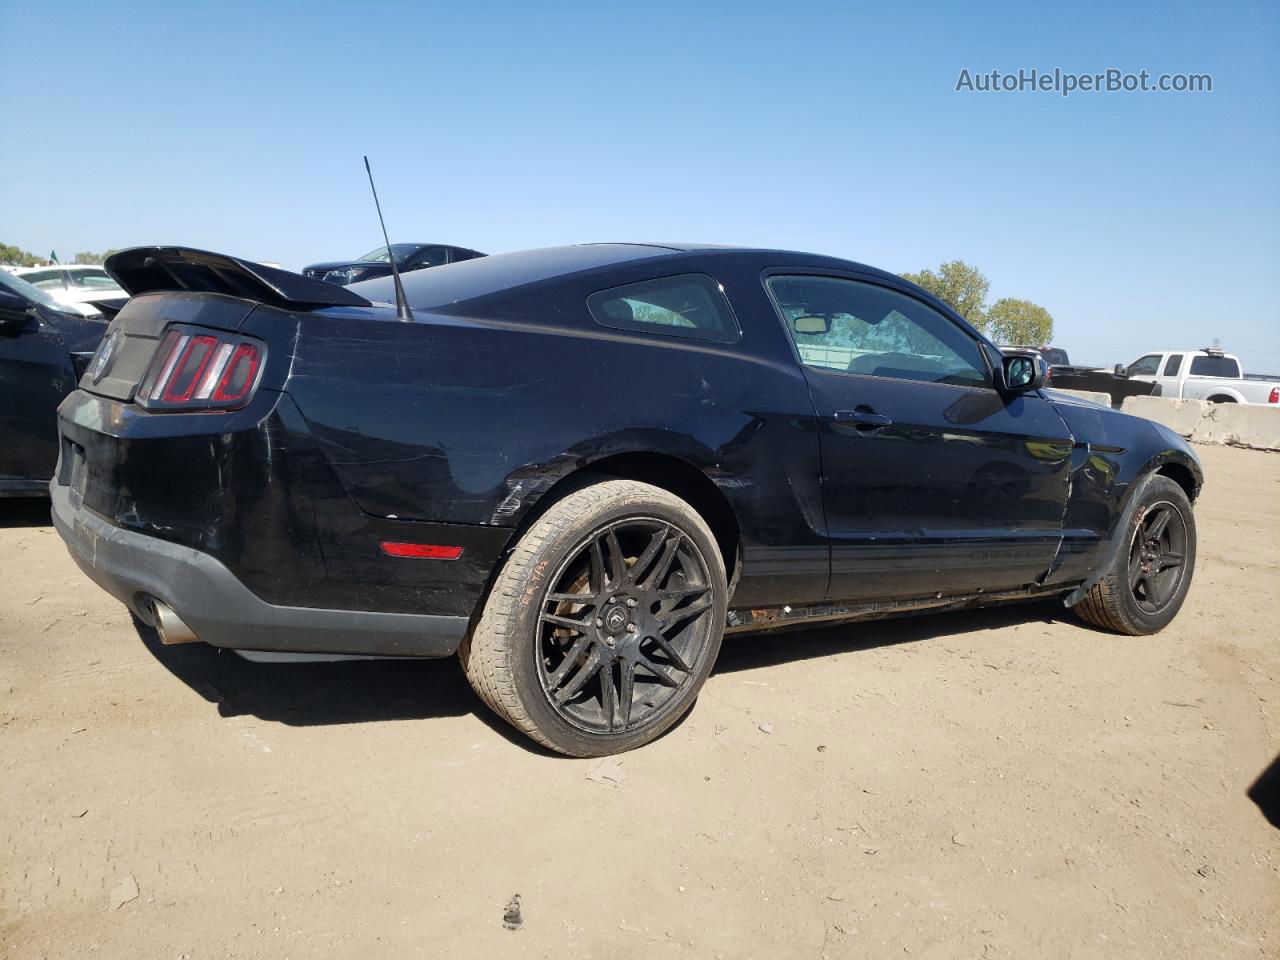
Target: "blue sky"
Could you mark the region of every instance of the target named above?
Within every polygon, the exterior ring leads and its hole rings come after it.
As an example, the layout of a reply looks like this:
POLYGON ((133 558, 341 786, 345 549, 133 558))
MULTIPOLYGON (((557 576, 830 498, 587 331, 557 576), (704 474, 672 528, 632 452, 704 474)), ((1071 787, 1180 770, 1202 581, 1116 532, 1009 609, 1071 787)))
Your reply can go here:
POLYGON ((9 121, 0 156, 0 241, 62 254, 156 242, 187 244, 300 267, 309 261, 362 254, 380 239, 359 157, 371 155, 393 239, 454 242, 492 252, 568 242, 626 239, 707 241, 804 249, 847 257, 901 272, 961 257, 990 277, 993 296, 1024 296, 1048 307, 1057 321, 1056 343, 1092 362, 1128 361, 1149 348, 1197 346, 1217 337, 1256 371, 1280 370, 1280 3, 1120 4, 580 3, 94 3, 0 0, 0 70, 9 121), (1022 68, 1211 73, 1211 94, 956 93, 958 73, 1022 68))

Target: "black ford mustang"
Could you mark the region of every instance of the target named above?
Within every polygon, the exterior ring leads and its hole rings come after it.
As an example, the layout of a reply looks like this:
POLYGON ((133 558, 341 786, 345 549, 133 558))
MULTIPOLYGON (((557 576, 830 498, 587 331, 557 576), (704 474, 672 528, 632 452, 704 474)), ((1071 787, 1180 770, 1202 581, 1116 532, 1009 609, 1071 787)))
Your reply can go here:
POLYGON ((834 258, 776 251, 605 243, 498 255, 405 276, 412 322, 397 320, 390 279, 342 288, 224 256, 168 247, 116 253, 107 268, 133 294, 77 390, 60 406, 61 460, 52 488, 55 523, 82 569, 173 643, 193 639, 246 652, 458 656, 488 706, 541 743, 571 755, 601 755, 654 739, 688 709, 712 667, 724 633, 1058 595, 1090 622, 1125 634, 1155 633, 1176 615, 1191 582, 1196 546, 1192 506, 1203 477, 1191 448, 1163 426, 1043 390, 1043 361, 1001 353, 943 304, 891 274, 834 258))

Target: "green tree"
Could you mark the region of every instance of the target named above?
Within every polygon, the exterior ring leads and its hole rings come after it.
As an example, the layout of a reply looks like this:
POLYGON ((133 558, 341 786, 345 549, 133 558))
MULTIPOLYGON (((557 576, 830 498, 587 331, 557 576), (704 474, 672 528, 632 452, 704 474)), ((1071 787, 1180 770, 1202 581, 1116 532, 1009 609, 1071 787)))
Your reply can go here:
POLYGON ((1053 334, 1053 318, 1045 308, 1029 301, 1015 298, 1002 298, 994 303, 988 312, 990 324, 989 333, 996 342, 1002 344, 1038 347, 1047 345, 1051 342, 1053 334))
POLYGON ((0 243, 0 263, 26 267, 39 265, 44 262, 42 259, 16 246, 0 243))
POLYGON ((89 252, 80 252, 75 255, 74 264, 102 264, 106 258, 117 251, 116 249, 109 249, 100 254, 89 252))
POLYGON ((989 289, 989 280, 979 269, 959 260, 942 263, 937 272, 927 269, 914 273, 903 273, 903 278, 923 288, 949 305, 961 316, 976 328, 985 331, 987 326, 986 299, 989 289))

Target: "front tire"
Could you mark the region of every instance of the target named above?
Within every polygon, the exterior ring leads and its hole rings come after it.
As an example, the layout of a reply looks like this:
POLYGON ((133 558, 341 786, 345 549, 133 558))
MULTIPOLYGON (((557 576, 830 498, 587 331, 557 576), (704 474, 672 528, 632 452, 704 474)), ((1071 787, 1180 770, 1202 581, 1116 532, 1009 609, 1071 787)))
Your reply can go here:
POLYGON ((1125 533, 1125 549, 1119 551, 1106 573, 1073 608, 1086 621, 1101 628, 1128 635, 1149 635, 1160 631, 1176 616, 1184 601, 1192 579, 1196 554, 1196 525, 1190 502, 1182 488, 1168 477, 1156 476, 1146 487, 1125 533))
POLYGON ((669 729, 691 707, 718 654, 725 621, 727 590, 723 559, 708 525, 689 504, 661 488, 631 480, 606 480, 580 489, 554 504, 522 537, 502 567, 477 624, 458 652, 469 682, 488 706, 512 725, 548 748, 571 756, 590 757, 622 752, 648 743, 669 729))

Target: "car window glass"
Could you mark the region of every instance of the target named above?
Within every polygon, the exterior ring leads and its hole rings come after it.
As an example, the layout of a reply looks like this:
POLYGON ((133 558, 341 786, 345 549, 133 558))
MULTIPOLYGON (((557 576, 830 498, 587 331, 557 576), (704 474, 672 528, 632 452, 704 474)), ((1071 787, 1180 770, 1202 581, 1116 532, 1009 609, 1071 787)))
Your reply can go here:
POLYGON ((29 301, 57 310, 64 309, 44 290, 35 286, 22 278, 0 269, 0 287, 18 295, 29 301))
POLYGON ((45 270, 24 273, 21 277, 24 281, 41 289, 61 289, 65 287, 62 270, 45 270))
POLYGON ((1177 375, 1179 371, 1182 359, 1182 354, 1171 354, 1166 362, 1163 373, 1164 376, 1168 377, 1177 375))
POLYGON ((596 292, 587 298, 588 309, 597 323, 609 327, 675 336, 731 342, 738 340, 738 326, 719 283, 709 276, 698 274, 686 274, 640 282, 596 292))
POLYGON ((1240 375, 1239 363, 1233 358, 1219 356, 1201 355, 1193 358, 1189 370, 1190 375, 1195 376, 1217 377, 1239 379, 1240 375))
POLYGON ((75 287, 94 290, 103 289, 113 289, 118 286, 105 271, 71 271, 70 276, 75 287))
POLYGON ((1131 364, 1127 371, 1131 375, 1155 375, 1158 371, 1161 358, 1161 354, 1151 354, 1143 357, 1131 364))
MULTIPOLYGON (((358 258, 360 262, 389 262, 390 257, 386 245, 375 249, 358 258)), ((414 244, 398 243, 392 244, 390 248, 396 259, 397 266, 403 262, 404 258, 410 255, 416 248, 414 244)))
POLYGON ((447 262, 448 257, 446 247, 427 247, 417 253, 408 260, 406 265, 416 268, 438 266, 447 262))
POLYGON ((968 386, 991 386, 988 371, 979 343, 941 313, 906 295, 874 284, 840 278, 815 276, 771 276, 766 282, 784 318, 802 361, 809 366, 880 377, 968 386))

